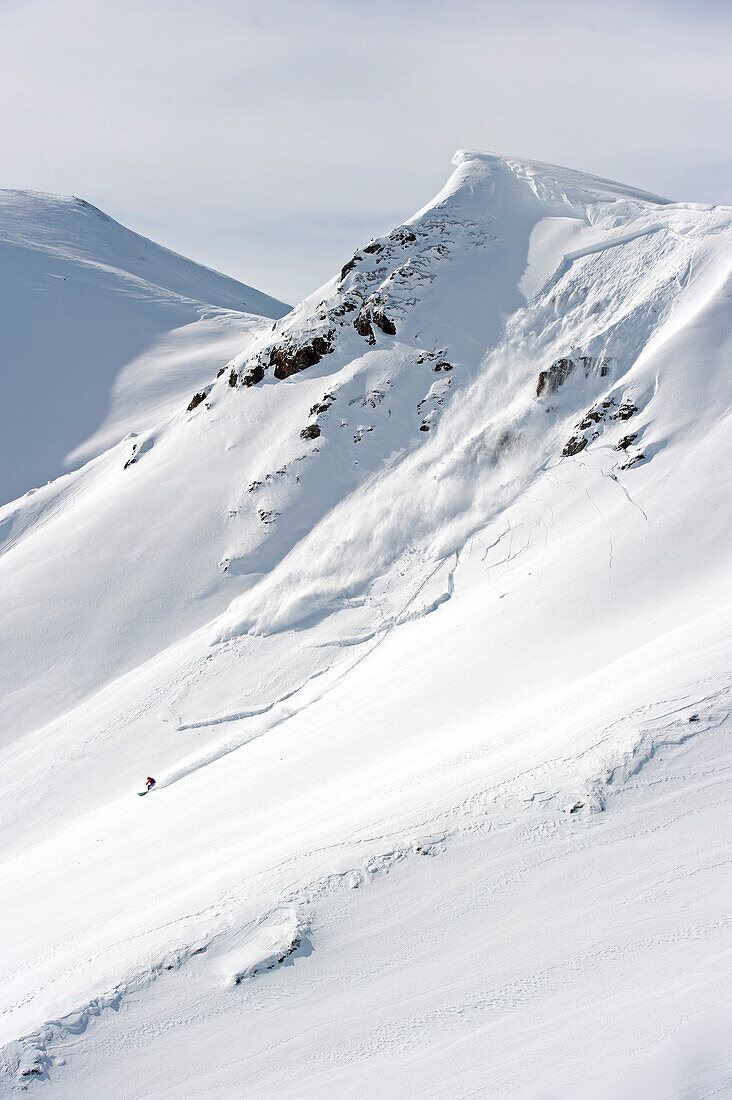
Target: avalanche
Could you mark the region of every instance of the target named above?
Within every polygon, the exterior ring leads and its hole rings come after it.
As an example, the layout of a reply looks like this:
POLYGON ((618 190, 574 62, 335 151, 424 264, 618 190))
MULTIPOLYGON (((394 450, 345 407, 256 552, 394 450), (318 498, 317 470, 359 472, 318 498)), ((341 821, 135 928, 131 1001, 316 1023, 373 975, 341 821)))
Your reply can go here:
POLYGON ((127 371, 130 392, 78 453, 84 465, 0 509, 0 677, 3 711, 0 891, 3 897, 0 1039, 9 1091, 28 1082, 57 1096, 412 1096, 721 1095, 732 1071, 725 1061, 728 837, 729 613, 730 210, 662 199, 564 168, 484 154, 460 153, 444 191, 406 223, 360 249, 334 278, 287 314, 253 295, 235 358, 201 357, 184 395, 177 363, 190 352, 186 329, 155 352, 160 371, 127 371), (150 798, 134 797, 147 773, 158 779, 150 798))

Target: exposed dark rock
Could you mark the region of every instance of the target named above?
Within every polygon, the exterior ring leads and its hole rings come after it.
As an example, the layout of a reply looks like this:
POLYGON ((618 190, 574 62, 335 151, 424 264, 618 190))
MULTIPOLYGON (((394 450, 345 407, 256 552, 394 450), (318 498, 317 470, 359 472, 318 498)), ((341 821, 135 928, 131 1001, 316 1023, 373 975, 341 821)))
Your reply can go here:
POLYGON ((575 435, 565 444, 562 453, 565 457, 573 456, 581 452, 588 445, 588 440, 582 435, 575 435))
POLYGON ((615 450, 622 451, 627 451, 629 447, 637 438, 637 433, 632 433, 621 438, 615 446, 615 450))
POLYGON ((127 460, 124 464, 124 468, 125 470, 137 461, 137 444, 134 444, 131 456, 127 460))
POLYGON ((577 801, 570 807, 569 812, 570 814, 574 814, 584 807, 585 803, 581 801, 577 801))
POLYGON ((576 369, 581 369, 586 379, 594 369, 602 377, 606 376, 609 372, 608 360, 604 359, 599 361, 590 356, 576 354, 573 358, 565 357, 556 360, 547 371, 540 372, 537 383, 536 397, 551 395, 556 392, 576 369))
POLYGON ((383 246, 377 242, 373 242, 367 246, 363 250, 364 252, 370 254, 375 254, 382 251, 383 246))
POLYGON ((301 432, 300 437, 304 440, 315 439, 321 435, 321 430, 318 424, 317 423, 306 426, 301 432))
POLYGON ((349 401, 349 407, 357 404, 363 407, 369 407, 373 409, 383 402, 385 391, 374 389, 361 396, 355 397, 349 401))
POLYGON ((42 1076, 44 1073, 44 1068, 38 1061, 29 1066, 21 1070, 19 1075, 22 1077, 28 1077, 34 1075, 42 1076))
POLYGON ((370 314, 368 310, 363 310, 358 313, 353 323, 355 329, 358 334, 367 339, 370 344, 375 344, 375 339, 370 318, 370 314))
POLYGON ((553 363, 548 370, 540 372, 537 381, 536 394, 537 398, 543 395, 548 396, 555 393, 559 389, 574 370, 576 365, 571 358, 560 358, 553 363))
POLYGON ((331 393, 325 393, 321 401, 310 407, 310 416, 319 415, 328 411, 329 409, 335 401, 335 396, 331 393))
POLYGON ((291 944, 284 954, 278 957, 278 963, 283 963, 287 957, 295 952, 300 947, 301 943, 300 937, 296 936, 293 939, 291 944))
POLYGON ((254 480, 249 484, 248 489, 248 493, 253 493, 256 489, 262 485, 262 482, 258 480, 254 480))
POLYGON ((241 380, 243 386, 250 387, 260 382, 264 377, 265 373, 265 369, 260 363, 256 363, 241 380))
POLYGON ((340 280, 343 281, 348 273, 355 267, 356 263, 360 262, 363 258, 360 254, 356 253, 342 268, 340 274, 340 280))
POLYGON ((222 366, 217 373, 216 378, 217 378, 221 377, 224 373, 226 368, 225 366, 222 366))
POLYGON ((618 408, 617 416, 620 420, 625 421, 629 419, 636 413, 638 412, 638 408, 630 401, 624 401, 618 408))
POLYGON ((404 245, 415 242, 416 238, 415 234, 410 230, 406 228, 401 228, 394 231, 390 236, 391 240, 404 245))
POLYGON ((631 457, 629 461, 623 464, 620 468, 622 470, 626 470, 640 463, 645 460, 645 454, 639 453, 631 457))
POLYGON ((422 423, 419 428, 420 431, 424 432, 428 432, 430 429, 430 425, 426 423, 422 423))
POLYGON ((608 409, 614 406, 614 401, 611 399, 607 399, 598 405, 594 406, 586 413, 584 418, 577 426, 578 430, 585 430, 591 427, 592 424, 598 424, 604 419, 608 409))
POLYGON ((373 323, 383 332, 388 335, 396 335, 396 328, 392 320, 381 310, 374 310, 372 314, 373 323))
POLYGON ((232 369, 229 376, 228 382, 229 386, 233 388, 237 386, 238 376, 236 370, 232 369))
POLYGON ((359 303, 351 299, 345 299, 340 306, 331 311, 331 317, 342 317, 345 313, 355 311, 358 307, 359 303))
POLYGON ((453 365, 449 363, 444 361, 440 361, 433 368, 434 372, 448 372, 453 370, 453 365))
POLYGON ((205 391, 201 391, 196 393, 195 393, 187 407, 187 411, 192 411, 200 404, 205 400, 207 395, 205 391))
POLYGON ((690 715, 688 719, 689 722, 692 723, 698 722, 700 719, 699 715, 697 713, 693 713, 695 714, 690 715))
POLYGON ((318 363, 324 356, 332 351, 335 334, 335 330, 331 329, 324 335, 314 336, 310 342, 299 346, 295 346, 289 342, 276 346, 270 350, 270 365, 275 367, 274 376, 281 381, 318 363))

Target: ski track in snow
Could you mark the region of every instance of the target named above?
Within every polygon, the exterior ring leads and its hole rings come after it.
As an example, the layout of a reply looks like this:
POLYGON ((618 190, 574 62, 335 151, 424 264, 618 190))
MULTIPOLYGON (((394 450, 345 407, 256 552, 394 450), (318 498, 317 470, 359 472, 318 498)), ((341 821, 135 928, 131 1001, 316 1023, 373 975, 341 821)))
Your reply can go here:
MULTIPOLYGON (((375 853, 363 863, 288 891, 245 929, 244 940, 257 940, 257 930, 280 913, 287 912, 291 930, 280 941, 280 947, 238 953, 250 962, 228 979, 235 985, 302 955, 303 929, 307 927, 306 916, 296 916, 316 903, 327 905, 330 897, 344 889, 355 889, 372 881, 374 875, 388 873, 406 858, 449 855, 452 842, 465 835, 522 827, 522 817, 530 812, 522 806, 541 805, 541 821, 531 820, 530 828, 543 840, 562 825, 563 815, 575 813, 565 796, 550 796, 542 789, 526 797, 488 790, 477 799, 421 824, 410 841, 400 847, 386 836, 361 838, 361 844, 377 845, 375 853), (545 816, 549 808, 560 809, 560 818, 545 816), (511 810, 513 802, 515 818, 501 821, 511 810)), ((732 694, 728 689, 700 699, 679 701, 675 707, 653 715, 661 707, 643 707, 640 716, 628 715, 629 723, 643 717, 643 729, 632 748, 589 782, 586 797, 591 811, 611 812, 607 799, 622 793, 663 750, 682 748, 693 740, 729 727, 732 694), (688 716, 692 706, 705 717, 691 724, 688 716)), ((182 969, 204 954, 215 954, 221 935, 208 941, 176 948, 149 969, 63 1017, 47 1021, 41 1029, 2 1050, 6 1072, 46 1079, 63 1064, 57 1051, 65 1048, 71 1036, 81 1036, 102 1014, 110 1010, 118 1014, 123 1000, 141 991, 148 984, 165 978, 165 974, 182 969)), ((442 1024, 452 1017, 481 1017, 488 1008, 506 1010, 519 1004, 533 1004, 543 984, 573 984, 558 966, 533 976, 528 986, 525 979, 470 1000, 460 999, 438 1011, 415 1017, 409 1027, 422 1027, 429 1022, 442 1024)), ((588 958, 576 960, 577 971, 596 964, 601 954, 596 950, 588 958)), ((396 1049, 404 1051, 404 1035, 391 1037, 396 1049)), ((518 775, 514 784, 519 790, 524 780, 540 778, 518 775)), ((224 962, 222 973, 230 973, 232 964, 224 962)), ((699 930, 699 935, 714 931, 717 926, 699 930)), ((306 939, 305 958, 313 948, 306 939)))
MULTIPOLYGON (((106 421, 85 445, 75 439, 82 467, 0 509, 0 685, 4 694, 0 885, 6 898, 0 1012, 5 1086, 75 1097, 115 1095, 400 1096, 625 1095, 666 1041, 682 1057, 695 1018, 720 1027, 727 926, 723 911, 725 746, 729 733, 729 372, 729 211, 672 203, 566 169, 464 153, 443 192, 408 222, 359 250, 339 275, 288 313, 270 298, 271 320, 234 315, 235 284, 155 253, 168 328, 126 362, 106 421), (133 796, 147 771, 158 779, 151 799, 133 796), (205 286, 225 297, 209 313, 205 286)), ((105 279, 104 294, 148 293, 130 256, 115 253, 128 231, 104 228, 87 279, 105 279)), ((64 241, 56 259, 81 278, 74 239, 88 214, 34 199, 64 241)), ((715 1043, 673 1084, 712 1096, 728 1071, 715 1043)))

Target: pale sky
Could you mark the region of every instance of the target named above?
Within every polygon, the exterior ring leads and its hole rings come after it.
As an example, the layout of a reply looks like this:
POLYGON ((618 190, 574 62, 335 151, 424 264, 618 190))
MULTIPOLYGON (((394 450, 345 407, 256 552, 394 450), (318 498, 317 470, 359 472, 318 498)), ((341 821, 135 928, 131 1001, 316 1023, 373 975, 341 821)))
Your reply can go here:
POLYGON ((451 171, 450 158, 457 148, 484 149, 558 163, 621 180, 674 199, 732 203, 729 136, 732 131, 732 5, 714 0, 483 0, 265 0, 0 0, 0 186, 79 195, 138 232, 291 303, 329 278, 357 246, 410 216, 439 190, 451 171))

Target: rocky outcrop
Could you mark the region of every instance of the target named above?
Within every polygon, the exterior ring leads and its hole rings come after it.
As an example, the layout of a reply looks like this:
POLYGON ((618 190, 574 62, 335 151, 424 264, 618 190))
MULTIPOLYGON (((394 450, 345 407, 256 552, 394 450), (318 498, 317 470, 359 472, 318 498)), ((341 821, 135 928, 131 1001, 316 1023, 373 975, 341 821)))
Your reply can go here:
POLYGON ((637 433, 632 433, 621 438, 615 446, 614 450, 623 451, 627 451, 629 447, 637 439, 637 433))
POLYGON ((358 308, 358 302, 352 299, 346 298, 341 304, 341 305, 331 310, 330 315, 333 318, 339 318, 343 316, 348 312, 352 312, 358 308))
POLYGON ((550 365, 548 370, 539 372, 536 390, 536 397, 552 395, 560 388, 575 369, 575 364, 573 360, 568 358, 560 358, 550 365))
POLYGON ((274 367, 274 377, 281 380, 300 372, 318 363, 322 358, 333 350, 333 345, 336 332, 331 329, 326 334, 314 336, 307 342, 297 346, 289 340, 269 350, 269 365, 274 367))
POLYGON ((354 320, 353 324, 356 332, 367 340, 371 344, 375 344, 375 338, 371 324, 370 315, 368 310, 362 310, 354 320))
POLYGON ((301 439, 306 440, 311 440, 321 436, 321 430, 318 424, 314 422, 314 424, 309 425, 302 429, 300 435, 301 439))
POLYGON ((383 309, 378 307, 373 309, 363 308, 354 320, 354 329, 371 344, 376 343, 372 325, 376 326, 385 335, 396 335, 397 330, 395 324, 386 314, 383 309))
POLYGON ((391 233, 388 239, 403 246, 405 246, 415 242, 417 238, 414 232, 406 227, 402 226, 391 233))
MULTIPOLYGON (((637 405, 625 396, 621 400, 619 405, 611 395, 591 407, 575 427, 574 433, 561 452, 566 458, 580 453, 589 443, 598 438, 612 421, 626 421, 639 411, 637 405)), ((614 446, 614 450, 627 452, 638 437, 638 433, 631 433, 621 438, 614 446)), ((644 455, 636 454, 620 469, 626 469, 644 459, 644 455)))
POLYGON ((310 407, 310 416, 324 414, 335 401, 334 395, 330 393, 326 393, 323 397, 321 401, 310 407))
POLYGON ((583 435, 576 435, 571 437, 569 441, 565 445, 562 452, 563 456, 568 457, 578 454, 588 445, 588 439, 583 435))
POLYGON ((609 365, 606 359, 598 360, 590 356, 581 355, 572 357, 563 357, 554 361, 548 369, 539 373, 536 390, 536 397, 550 396, 558 391, 575 371, 580 370, 586 379, 593 370, 601 377, 605 377, 609 372, 609 365))
POLYGON ((623 421, 625 421, 638 412, 637 406, 630 401, 624 400, 618 408, 617 414, 617 418, 623 421))
POLYGON ((346 277, 349 272, 353 270, 357 263, 361 261, 364 258, 357 252, 342 268, 340 272, 340 281, 342 282, 346 277))
POLYGON ((252 367, 241 379, 241 384, 246 387, 250 387, 261 382, 265 374, 265 369, 261 363, 255 363, 252 367))
POLYGON ((192 411, 205 400, 207 395, 205 391, 201 391, 194 394, 187 408, 188 413, 192 411))
POLYGON ((372 319, 374 324, 386 335, 396 335, 396 328, 392 320, 380 309, 375 309, 372 313, 372 319))

